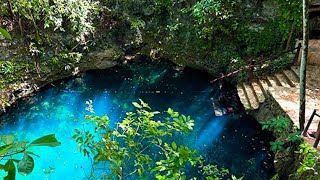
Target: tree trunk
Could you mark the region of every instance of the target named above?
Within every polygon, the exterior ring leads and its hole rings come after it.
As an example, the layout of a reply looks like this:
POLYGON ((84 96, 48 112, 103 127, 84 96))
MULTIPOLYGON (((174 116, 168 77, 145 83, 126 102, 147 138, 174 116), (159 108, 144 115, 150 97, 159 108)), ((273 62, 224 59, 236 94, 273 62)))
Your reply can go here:
POLYGON ((309 23, 309 9, 308 0, 303 0, 303 36, 302 51, 302 55, 300 67, 300 92, 299 111, 299 120, 300 130, 302 131, 304 130, 305 118, 305 106, 306 84, 306 68, 308 53, 309 29, 308 25, 309 23))
POLYGON ((286 44, 285 51, 288 51, 290 47, 291 41, 293 34, 295 28, 293 27, 295 27, 293 23, 292 26, 288 36, 288 39, 286 44))
POLYGON ((40 60, 38 56, 39 55, 35 55, 34 57, 33 55, 33 60, 35 68, 39 78, 41 78, 40 64, 40 60))
POLYGON ((15 18, 15 14, 14 16, 12 5, 10 0, 7 0, 7 1, 9 8, 11 16, 11 19, 14 20, 15 18))

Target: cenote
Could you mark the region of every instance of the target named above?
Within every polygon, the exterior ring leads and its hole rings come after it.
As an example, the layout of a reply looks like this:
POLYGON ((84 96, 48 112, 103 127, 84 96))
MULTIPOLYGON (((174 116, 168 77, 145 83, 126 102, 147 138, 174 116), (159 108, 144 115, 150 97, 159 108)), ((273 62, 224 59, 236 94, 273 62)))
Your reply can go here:
POLYGON ((71 138, 76 128, 81 129, 83 125, 86 105, 86 100, 92 100, 96 115, 108 115, 114 125, 125 116, 125 112, 133 110, 132 102, 142 99, 146 102, 155 110, 164 111, 169 107, 183 114, 191 116, 195 121, 195 126, 193 132, 178 141, 181 143, 187 145, 196 150, 210 163, 216 164, 220 167, 226 168, 238 177, 244 176, 244 179, 269 179, 274 174, 273 163, 273 158, 269 149, 269 142, 272 138, 270 134, 261 130, 261 126, 251 117, 240 111, 231 115, 216 117, 211 103, 220 95, 218 84, 210 84, 211 77, 206 73, 191 69, 177 70, 174 64, 163 62, 152 62, 141 60, 107 69, 85 73, 78 77, 58 82, 24 101, 18 103, 6 113, 0 117, 1 125, 1 134, 14 134, 20 140, 32 140, 47 134, 55 134, 62 145, 54 148, 40 147, 33 150, 40 158, 35 157, 35 167, 32 173, 25 177, 17 173, 17 179, 85 179, 90 175, 91 161, 78 151, 76 142, 71 138))

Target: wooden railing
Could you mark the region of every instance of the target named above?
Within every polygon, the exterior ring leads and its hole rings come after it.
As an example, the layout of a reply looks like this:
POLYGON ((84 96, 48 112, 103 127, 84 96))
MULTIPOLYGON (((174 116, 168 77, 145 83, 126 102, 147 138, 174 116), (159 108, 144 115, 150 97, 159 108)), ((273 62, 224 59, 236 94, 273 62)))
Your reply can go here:
MULTIPOLYGON (((303 136, 307 136, 308 135, 307 132, 313 120, 314 116, 316 116, 320 117, 319 113, 318 115, 317 113, 317 109, 314 109, 314 110, 308 122, 306 127, 305 128, 303 132, 303 136)), ((318 145, 320 140, 320 121, 319 121, 317 130, 316 135, 315 133, 316 138, 315 142, 313 146, 315 148, 317 148, 318 145)))
POLYGON ((267 62, 272 60, 282 55, 287 53, 296 51, 295 55, 292 61, 292 65, 294 65, 297 63, 299 56, 301 47, 301 43, 299 43, 298 46, 293 49, 292 49, 285 51, 282 52, 276 55, 270 56, 269 58, 258 61, 252 60, 251 61, 249 65, 242 67, 242 68, 235 71, 231 72, 227 74, 220 73, 220 76, 217 78, 210 81, 210 83, 214 83, 223 79, 239 73, 246 70, 249 70, 249 81, 252 81, 254 77, 254 71, 255 67, 260 66, 261 66, 267 62))

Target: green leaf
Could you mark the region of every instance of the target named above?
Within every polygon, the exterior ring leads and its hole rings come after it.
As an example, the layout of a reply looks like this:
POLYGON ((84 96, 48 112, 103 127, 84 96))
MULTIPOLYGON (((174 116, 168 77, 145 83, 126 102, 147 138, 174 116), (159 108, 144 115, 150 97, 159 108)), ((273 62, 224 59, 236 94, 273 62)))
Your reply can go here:
POLYGON ((12 40, 12 37, 11 36, 5 29, 1 28, 0 29, 0 33, 7 39, 12 40))
POLYGON ((175 151, 177 148, 177 146, 175 142, 172 142, 172 147, 175 151))
POLYGON ((271 148, 272 151, 277 152, 275 151, 280 151, 284 149, 283 144, 284 146, 284 142, 280 141, 282 140, 277 139, 276 141, 272 142, 270 142, 271 148))
POLYGON ((146 108, 151 109, 151 107, 141 99, 139 99, 140 102, 143 107, 146 108))
POLYGON ((14 165, 14 161, 11 159, 9 160, 8 160, 4 166, 4 170, 9 173, 7 174, 8 175, 4 177, 4 180, 15 180, 15 172, 16 170, 14 165))
POLYGON ((136 102, 131 103, 137 108, 141 109, 143 107, 141 105, 136 102))
POLYGON ((13 143, 14 141, 14 136, 12 135, 3 135, 1 136, 1 140, 4 144, 8 145, 13 143))
POLYGON ((174 117, 178 117, 179 115, 179 113, 174 111, 173 109, 169 108, 168 107, 167 113, 173 118, 174 117))
POLYGON ((56 140, 58 139, 56 139, 54 134, 49 134, 51 135, 47 135, 35 140, 29 144, 31 145, 29 146, 48 146, 53 147, 61 145, 61 143, 56 140))
POLYGON ((8 144, 10 145, 6 145, 0 146, 0 156, 5 154, 9 152, 10 150, 14 149, 14 144, 8 144))
POLYGON ((17 159, 12 159, 15 163, 19 163, 21 161, 17 159))
POLYGON ((23 157, 21 161, 18 164, 18 171, 21 175, 25 176, 29 174, 33 171, 34 165, 34 161, 32 157, 27 154, 29 153, 25 152, 23 157))
POLYGON ((26 151, 29 155, 33 155, 39 158, 40 158, 40 156, 32 152, 26 151))

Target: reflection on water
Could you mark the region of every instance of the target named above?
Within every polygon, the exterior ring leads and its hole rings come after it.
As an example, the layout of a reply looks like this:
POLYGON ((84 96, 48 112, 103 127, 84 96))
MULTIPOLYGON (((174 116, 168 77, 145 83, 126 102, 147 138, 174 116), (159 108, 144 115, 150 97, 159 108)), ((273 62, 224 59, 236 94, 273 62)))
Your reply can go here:
POLYGON ((190 115, 195 121, 195 129, 192 134, 180 139, 180 143, 186 144, 197 150, 210 163, 214 163, 228 169, 238 176, 244 175, 246 179, 269 179, 273 172, 272 158, 269 154, 268 145, 269 134, 260 131, 261 127, 250 117, 242 113, 227 117, 215 117, 212 105, 212 99, 218 96, 217 87, 209 84, 210 77, 205 73, 193 70, 178 71, 174 69, 172 64, 164 63, 150 63, 134 62, 134 63, 101 71, 90 72, 80 77, 61 83, 53 88, 49 88, 24 102, 20 102, 16 107, 0 118, 3 125, 0 134, 14 134, 21 140, 25 139, 32 140, 44 135, 54 133, 62 145, 55 148, 37 147, 32 150, 41 157, 35 159, 35 169, 29 176, 23 177, 18 174, 18 179, 87 179, 91 165, 90 160, 84 157, 78 152, 76 143, 71 138, 74 129, 81 129, 83 125, 83 117, 85 113, 85 100, 92 99, 96 114, 101 115, 107 114, 110 118, 112 126, 124 117, 126 111, 134 110, 130 102, 136 101, 140 98, 149 104, 153 109, 163 111, 169 107, 186 115, 190 115))

